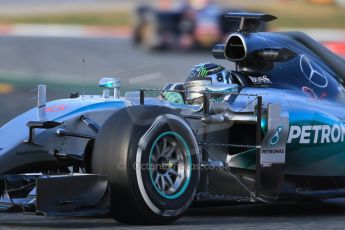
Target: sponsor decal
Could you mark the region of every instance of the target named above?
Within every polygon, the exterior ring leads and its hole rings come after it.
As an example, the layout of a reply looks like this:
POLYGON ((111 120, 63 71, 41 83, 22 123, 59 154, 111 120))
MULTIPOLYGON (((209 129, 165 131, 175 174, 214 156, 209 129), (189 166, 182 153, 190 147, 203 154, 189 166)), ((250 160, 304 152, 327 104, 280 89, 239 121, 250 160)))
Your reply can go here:
POLYGON ((307 80, 315 86, 319 88, 326 88, 328 85, 328 79, 325 72, 315 61, 311 60, 306 56, 305 55, 301 55, 300 60, 300 68, 303 74, 307 80))
POLYGON ((55 106, 47 107, 45 111, 48 112, 58 112, 63 111, 67 108, 66 107, 65 105, 59 105, 55 106))
POLYGON ((208 70, 204 68, 201 68, 199 72, 199 77, 204 77, 208 75, 208 70))
POLYGON ((285 154, 285 149, 283 148, 279 148, 281 149, 264 149, 261 151, 263 155, 264 154, 285 154))
POLYGON ((329 125, 317 125, 301 126, 297 126, 291 125, 289 133, 287 143, 292 143, 293 141, 297 141, 301 144, 319 144, 344 142, 345 138, 345 124, 335 124, 331 126, 329 125))
POLYGON ((283 126, 279 126, 276 130, 271 138, 270 137, 269 144, 272 146, 276 145, 279 141, 280 137, 280 133, 281 134, 283 130, 283 126))
POLYGON ((270 85, 272 84, 271 80, 266 76, 268 75, 264 75, 262 76, 258 76, 256 77, 252 76, 248 76, 250 80, 251 80, 254 85, 270 85))
POLYGON ((288 135, 289 120, 288 113, 281 111, 281 106, 278 104, 269 104, 268 107, 267 132, 262 141, 261 146, 260 159, 260 163, 262 167, 269 167, 275 164, 284 164, 286 155, 286 146, 288 135))
POLYGON ((267 164, 271 165, 273 163, 284 163, 285 161, 285 147, 281 142, 281 136, 283 132, 283 127, 285 126, 278 126, 275 130, 273 134, 268 140, 268 145, 262 147, 261 152, 261 164, 267 164))

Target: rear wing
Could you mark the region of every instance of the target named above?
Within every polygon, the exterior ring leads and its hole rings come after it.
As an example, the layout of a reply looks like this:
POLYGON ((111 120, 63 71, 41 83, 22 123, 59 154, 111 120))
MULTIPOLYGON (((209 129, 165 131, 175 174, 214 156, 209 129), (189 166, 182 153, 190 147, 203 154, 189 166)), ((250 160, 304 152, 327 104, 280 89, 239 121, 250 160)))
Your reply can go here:
POLYGON ((238 20, 241 22, 237 31, 247 33, 256 32, 262 23, 271 21, 276 19, 278 18, 272 15, 260 13, 239 12, 230 12, 225 15, 225 19, 230 20, 238 20))

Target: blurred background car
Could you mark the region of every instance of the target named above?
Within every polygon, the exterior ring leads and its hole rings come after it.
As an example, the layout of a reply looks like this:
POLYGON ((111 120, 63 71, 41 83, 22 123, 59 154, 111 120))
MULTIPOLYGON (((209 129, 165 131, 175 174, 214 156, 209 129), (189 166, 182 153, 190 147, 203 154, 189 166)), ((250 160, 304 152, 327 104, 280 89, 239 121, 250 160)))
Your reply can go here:
MULTIPOLYGON (((169 48, 172 49, 210 49, 216 44, 220 42, 224 42, 228 35, 232 32, 236 31, 239 27, 239 21, 228 20, 223 16, 229 12, 242 12, 246 10, 242 9, 230 8, 230 5, 225 6, 220 4, 213 0, 181 0, 177 7, 172 4, 172 0, 159 0, 157 8, 147 5, 142 5, 137 8, 135 12, 135 19, 133 37, 134 43, 143 47, 149 50, 169 48)), ((261 25, 258 31, 265 31, 267 27, 266 23, 261 25)))

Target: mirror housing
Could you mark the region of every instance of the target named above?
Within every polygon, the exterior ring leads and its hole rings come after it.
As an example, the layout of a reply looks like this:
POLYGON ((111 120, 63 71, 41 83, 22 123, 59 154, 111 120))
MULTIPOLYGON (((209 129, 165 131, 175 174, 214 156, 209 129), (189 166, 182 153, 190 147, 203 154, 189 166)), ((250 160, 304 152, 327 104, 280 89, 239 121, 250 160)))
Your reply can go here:
POLYGON ((109 98, 110 94, 110 89, 114 89, 114 99, 119 98, 120 96, 121 81, 117 78, 106 77, 101 79, 100 78, 99 85, 100 87, 104 88, 103 91, 103 98, 109 98))

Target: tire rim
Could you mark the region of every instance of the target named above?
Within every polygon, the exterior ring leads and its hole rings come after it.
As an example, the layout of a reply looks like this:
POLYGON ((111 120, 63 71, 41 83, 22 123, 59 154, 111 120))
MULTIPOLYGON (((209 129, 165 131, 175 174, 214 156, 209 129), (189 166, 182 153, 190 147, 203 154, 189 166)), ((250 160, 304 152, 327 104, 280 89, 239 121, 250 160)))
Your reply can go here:
POLYGON ((151 182, 157 192, 166 199, 174 199, 180 197, 184 192, 188 186, 190 180, 192 167, 191 164, 192 161, 189 147, 183 137, 175 132, 164 132, 158 136, 152 145, 149 157, 149 171, 151 182))

